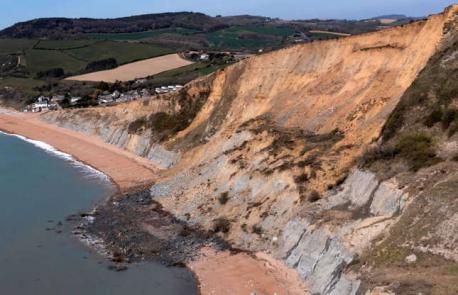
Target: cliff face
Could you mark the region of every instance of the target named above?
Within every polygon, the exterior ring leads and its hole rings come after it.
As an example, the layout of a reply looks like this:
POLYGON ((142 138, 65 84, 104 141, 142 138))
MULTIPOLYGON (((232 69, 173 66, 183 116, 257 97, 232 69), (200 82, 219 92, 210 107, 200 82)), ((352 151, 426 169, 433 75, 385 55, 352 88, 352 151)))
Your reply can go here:
MULTIPOLYGON (((151 189, 151 195, 178 218, 214 231, 239 248, 269 252, 297 270, 307 283, 313 294, 354 294, 364 286, 356 273, 343 272, 357 257, 366 253, 376 238, 385 233, 402 217, 407 205, 414 202, 408 183, 400 185, 395 173, 372 172, 355 169, 355 162, 379 135, 388 117, 431 57, 451 42, 456 34, 456 18, 458 7, 454 6, 439 15, 432 16, 428 20, 374 33, 342 39, 301 45, 251 58, 203 79, 190 83, 182 92, 112 107, 49 113, 43 116, 43 120, 86 133, 98 135, 106 141, 148 158, 164 169, 151 189)), ((454 64, 457 56, 452 53, 445 63, 454 64)))

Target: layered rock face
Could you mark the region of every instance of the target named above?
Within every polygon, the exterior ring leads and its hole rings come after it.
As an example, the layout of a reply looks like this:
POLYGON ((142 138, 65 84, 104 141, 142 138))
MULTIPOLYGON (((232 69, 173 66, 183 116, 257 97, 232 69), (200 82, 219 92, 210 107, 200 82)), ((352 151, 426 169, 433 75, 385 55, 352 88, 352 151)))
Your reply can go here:
POLYGON ((410 199, 405 185, 401 186, 392 174, 381 182, 372 172, 355 169, 355 161, 371 143, 377 140, 388 116, 431 57, 455 32, 454 28, 458 7, 454 6, 426 20, 378 32, 336 40, 300 45, 251 58, 203 79, 190 83, 181 92, 111 107, 49 113, 43 116, 44 120, 85 133, 99 136, 108 142, 148 158, 164 169, 151 189, 151 195, 178 218, 215 232, 239 248, 270 253, 298 271, 313 294, 356 294, 362 287, 356 274, 344 271, 401 217, 410 199))
POLYGON ((356 294, 361 283, 349 275, 345 275, 341 272, 359 255, 370 246, 370 243, 396 221, 396 216, 402 212, 408 197, 403 191, 399 189, 395 180, 379 182, 373 173, 356 170, 351 173, 338 192, 331 192, 326 199, 317 202, 315 210, 306 216, 289 221, 282 233, 278 255, 284 258, 287 265, 296 268, 313 293, 320 294, 356 294))

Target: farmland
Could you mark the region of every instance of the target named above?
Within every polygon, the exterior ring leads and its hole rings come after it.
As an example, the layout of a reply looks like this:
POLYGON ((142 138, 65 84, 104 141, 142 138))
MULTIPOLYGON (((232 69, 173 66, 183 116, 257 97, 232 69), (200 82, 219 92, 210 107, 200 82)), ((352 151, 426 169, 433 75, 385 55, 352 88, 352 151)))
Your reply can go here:
POLYGON ((290 28, 286 27, 262 26, 246 26, 242 27, 233 27, 208 34, 207 38, 211 47, 218 48, 231 48, 237 50, 241 50, 246 49, 251 50, 255 50, 267 47, 278 47, 282 45, 283 38, 285 38, 294 34, 294 30, 290 28))
POLYGON ((0 39, 0 100, 2 104, 16 107, 24 104, 40 94, 51 94, 70 93, 77 95, 88 95, 94 91, 87 88, 93 87, 86 83, 87 87, 82 83, 75 81, 67 81, 59 80, 66 76, 82 74, 91 70, 89 66, 91 63, 105 61, 111 59, 116 66, 173 53, 172 50, 149 44, 96 40, 90 39, 68 40, 5 39, 0 39))
POLYGON ((247 50, 251 51, 267 47, 278 47, 282 45, 283 39, 294 34, 295 31, 291 27, 267 25, 269 26, 257 25, 248 25, 246 26, 233 26, 209 32, 202 31, 180 27, 174 28, 159 29, 141 32, 121 33, 95 33, 87 34, 85 37, 96 40, 129 41, 140 41, 153 43, 168 47, 176 46, 178 40, 186 42, 193 47, 197 44, 201 43, 200 47, 205 47, 210 49, 233 50, 247 50))
POLYGON ((204 76, 228 66, 228 64, 217 65, 199 62, 193 64, 167 71, 154 75, 148 78, 148 83, 152 86, 168 85, 179 84, 185 84, 199 77, 204 76))
POLYGON ((81 40, 46 40, 8 39, 0 39, 0 55, 18 55, 22 56, 22 63, 26 65, 26 69, 31 76, 33 76, 40 72, 55 68, 62 68, 66 74, 75 74, 83 72, 88 63, 109 58, 113 58, 117 60, 118 64, 123 64, 167 54, 172 52, 171 50, 147 44, 109 41, 81 40))
POLYGON ((141 32, 125 33, 93 33, 87 34, 88 38, 96 40, 101 40, 124 41, 135 41, 153 38, 160 36, 162 34, 171 34, 188 35, 193 34, 199 32, 198 30, 189 29, 185 28, 167 28, 165 29, 159 29, 141 32))
POLYGON ((178 54, 171 54, 127 64, 111 70, 101 71, 78 76, 69 77, 67 80, 85 81, 102 81, 106 82, 127 81, 149 76, 191 64, 192 62, 181 58, 178 54))

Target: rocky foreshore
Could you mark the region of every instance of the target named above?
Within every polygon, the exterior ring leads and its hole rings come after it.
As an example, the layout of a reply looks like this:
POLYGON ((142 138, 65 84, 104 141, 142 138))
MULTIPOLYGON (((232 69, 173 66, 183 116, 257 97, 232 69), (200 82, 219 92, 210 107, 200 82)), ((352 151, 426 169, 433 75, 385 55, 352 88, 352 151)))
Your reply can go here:
POLYGON ((184 266, 198 254, 201 248, 208 247, 218 250, 229 250, 237 253, 226 242, 210 233, 190 226, 176 219, 169 213, 163 210, 160 204, 152 200, 147 189, 142 191, 124 194, 117 194, 113 196, 106 202, 95 208, 92 212, 70 217, 70 219, 78 220, 73 232, 103 255, 111 259, 113 263, 121 264, 148 261, 156 261, 171 266, 184 266))
POLYGON ((151 198, 149 190, 142 190, 135 192, 115 195, 105 202, 96 207, 92 212, 70 216, 67 220, 73 223, 73 232, 84 242, 111 261, 108 268, 114 271, 127 271, 130 263, 147 262, 157 262, 172 267, 188 267, 194 274, 199 287, 199 294, 211 294, 215 291, 223 290, 247 293, 266 294, 282 291, 295 295, 306 293, 298 276, 294 276, 282 266, 278 265, 272 260, 257 253, 252 253, 233 248, 225 241, 210 231, 206 231, 179 220, 169 213, 163 210, 162 206, 151 198), (220 277, 233 276, 225 282, 221 282, 220 277), (297 290, 291 292, 289 288, 297 290))

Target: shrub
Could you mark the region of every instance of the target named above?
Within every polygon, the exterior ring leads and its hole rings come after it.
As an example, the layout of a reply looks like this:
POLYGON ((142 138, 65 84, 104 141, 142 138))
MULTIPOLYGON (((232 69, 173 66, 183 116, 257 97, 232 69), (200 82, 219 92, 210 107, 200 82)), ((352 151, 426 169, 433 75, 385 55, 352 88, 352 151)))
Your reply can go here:
POLYGON ((450 126, 450 128, 448 130, 448 137, 452 137, 457 131, 458 133, 458 120, 455 120, 450 126))
POLYGON ((226 218, 222 217, 214 220, 213 225, 213 231, 216 233, 220 232, 224 233, 228 233, 230 230, 231 225, 229 220, 226 218))
POLYGON ((41 79, 44 78, 59 78, 64 76, 65 74, 64 69, 60 68, 53 68, 45 71, 41 71, 36 74, 37 78, 41 79))
POLYGON ((147 123, 146 117, 142 117, 142 118, 137 119, 129 124, 128 129, 128 133, 131 134, 135 134, 139 132, 142 128, 144 128, 147 123))
POLYGON ((428 127, 430 128, 435 124, 441 121, 443 117, 443 112, 441 107, 436 107, 425 119, 425 120, 424 124, 428 127))
POLYGON ((225 205, 228 201, 229 200, 229 196, 228 192, 224 192, 219 196, 218 200, 221 205, 225 205))
POLYGON ((447 130, 450 126, 451 123, 458 120, 458 111, 455 109, 447 109, 444 113, 442 117, 442 124, 443 130, 447 130))
POLYGON ((384 126, 382 131, 382 135, 383 139, 385 142, 392 138, 396 133, 396 132, 402 125, 404 123, 403 110, 402 108, 396 108, 388 118, 384 126))
POLYGON ((393 159, 399 151, 394 147, 392 146, 376 146, 368 149, 367 149, 359 159, 359 165, 363 167, 367 166, 378 160, 384 160, 393 159))
POLYGON ((118 65, 117 60, 113 58, 109 58, 107 59, 106 59, 95 61, 88 63, 85 69, 86 72, 90 72, 97 71, 112 69, 117 67, 118 65))
POLYGON ((164 112, 159 112, 151 115, 150 116, 148 120, 149 120, 149 125, 155 130, 159 132, 174 128, 175 127, 177 122, 176 121, 174 117, 164 112))
POLYGON ((252 228, 252 233, 259 234, 257 235, 262 235, 263 230, 261 226, 257 225, 253 225, 252 228))
POLYGON ((313 203, 317 201, 321 198, 319 193, 315 190, 314 190, 309 194, 308 198, 307 198, 310 203, 313 203))
POLYGON ((458 84, 457 80, 453 78, 454 74, 456 78, 456 72, 452 73, 449 79, 447 79, 441 84, 439 89, 438 89, 437 93, 439 97, 440 101, 446 104, 450 103, 452 100, 458 97, 458 84))
POLYGON ((410 134, 402 136, 398 141, 396 145, 396 148, 401 156, 409 161, 410 167, 412 171, 416 171, 424 167, 430 166, 439 162, 440 160, 436 155, 434 147, 433 139, 429 135, 422 133, 418 133, 414 134, 410 134))
POLYGON ((302 184, 308 181, 309 179, 308 175, 306 173, 302 173, 301 175, 295 177, 294 180, 296 184, 302 184))

